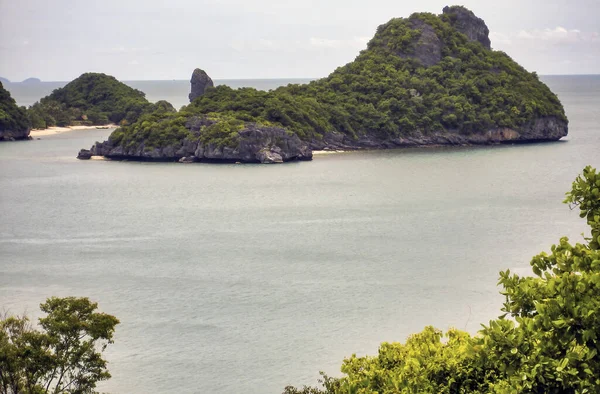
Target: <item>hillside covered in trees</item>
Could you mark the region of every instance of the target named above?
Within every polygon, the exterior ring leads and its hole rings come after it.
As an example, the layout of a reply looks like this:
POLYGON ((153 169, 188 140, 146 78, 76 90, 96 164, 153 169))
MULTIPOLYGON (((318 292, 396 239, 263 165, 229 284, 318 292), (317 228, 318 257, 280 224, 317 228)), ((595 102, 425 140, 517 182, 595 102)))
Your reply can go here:
POLYGON ((407 18, 396 18, 379 27, 374 37, 354 61, 336 70, 327 77, 304 85, 290 85, 266 92, 250 88, 232 89, 226 86, 211 88, 178 113, 146 114, 135 123, 117 129, 107 142, 95 147, 95 153, 110 157, 131 159, 264 161, 269 162, 312 158, 311 149, 389 148, 398 146, 440 144, 480 144, 504 142, 558 140, 567 134, 567 117, 556 95, 532 73, 517 64, 505 53, 491 50, 486 24, 463 6, 445 7, 443 14, 416 13, 407 18))
POLYGON ((85 73, 61 88, 55 90, 49 95, 33 105, 26 111, 32 128, 44 128, 54 126, 119 124, 124 125, 134 122, 144 113, 149 113, 161 108, 174 111, 173 107, 164 101, 154 104, 148 102, 143 92, 132 88, 109 75, 98 73, 85 73))
POLYGON ((29 123, 25 110, 17 105, 15 101, 11 96, 9 92, 4 88, 2 83, 0 81, 0 141, 7 140, 13 140, 28 139, 30 130, 29 123))

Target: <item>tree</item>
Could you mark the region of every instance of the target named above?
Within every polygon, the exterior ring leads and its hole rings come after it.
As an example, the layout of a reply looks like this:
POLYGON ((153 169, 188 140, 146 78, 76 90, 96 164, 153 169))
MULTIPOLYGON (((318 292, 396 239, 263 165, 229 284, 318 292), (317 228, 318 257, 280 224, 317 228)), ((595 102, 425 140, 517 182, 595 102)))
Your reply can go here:
POLYGON ((423 332, 410 336, 406 343, 383 343, 376 357, 351 357, 343 361, 342 372, 346 375, 338 379, 326 378, 323 389, 306 387, 300 390, 290 387, 285 388, 284 394, 327 394, 354 393, 358 394, 427 393, 600 393, 600 175, 589 165, 575 181, 564 202, 580 209, 580 216, 586 219, 592 234, 583 244, 571 244, 566 237, 551 248, 551 253, 542 253, 531 260, 533 275, 522 277, 506 271, 500 273, 500 281, 506 301, 502 309, 504 314, 486 326, 475 337, 455 329, 445 333, 428 326, 423 332))
POLYGON ((0 394, 39 393, 93 393, 97 382, 111 378, 107 368, 107 361, 102 358, 102 353, 113 340, 115 326, 120 322, 113 316, 95 311, 98 305, 87 298, 68 297, 64 298, 51 297, 39 307, 48 315, 39 319, 40 330, 34 329, 26 316, 9 316, 0 320, 0 394))

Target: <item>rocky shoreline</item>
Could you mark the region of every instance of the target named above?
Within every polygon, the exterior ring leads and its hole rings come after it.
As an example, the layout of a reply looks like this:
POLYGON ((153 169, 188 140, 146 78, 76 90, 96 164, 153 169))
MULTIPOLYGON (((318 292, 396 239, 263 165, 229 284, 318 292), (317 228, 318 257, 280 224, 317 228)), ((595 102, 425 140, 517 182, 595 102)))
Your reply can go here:
MULTIPOLYGON (((178 144, 164 147, 156 147, 148 146, 144 143, 127 147, 119 145, 115 146, 110 139, 103 142, 97 142, 89 150, 83 149, 78 154, 77 159, 89 159, 93 156, 101 156, 114 160, 165 161, 194 162, 211 161, 255 163, 280 163, 288 161, 312 159, 312 151, 308 145, 299 139, 297 135, 288 133, 285 129, 277 127, 260 127, 250 124, 238 133, 238 143, 236 147, 224 146, 213 144, 203 144, 197 139, 185 139, 178 144)), ((205 119, 196 119, 190 127, 196 137, 200 137, 200 129, 213 121, 205 119)))
MULTIPOLYGON (((88 150, 83 148, 76 158, 86 160, 98 155, 112 160, 159 161, 190 163, 196 162, 257 163, 269 164, 293 161, 303 161, 312 160, 314 151, 341 151, 374 149, 390 149, 408 147, 490 145, 557 141, 567 135, 567 123, 554 117, 540 118, 531 124, 516 130, 505 128, 492 129, 484 133, 465 135, 455 133, 421 134, 382 140, 366 135, 354 140, 341 133, 327 133, 322 140, 313 140, 307 143, 299 139, 296 135, 287 133, 285 129, 276 127, 254 127, 250 126, 239 132, 239 142, 236 147, 220 146, 212 144, 205 145, 197 141, 186 139, 179 144, 165 147, 148 147, 144 143, 126 148, 119 145, 115 146, 111 141, 97 142, 88 150)), ((191 130, 199 134, 201 120, 191 130)))

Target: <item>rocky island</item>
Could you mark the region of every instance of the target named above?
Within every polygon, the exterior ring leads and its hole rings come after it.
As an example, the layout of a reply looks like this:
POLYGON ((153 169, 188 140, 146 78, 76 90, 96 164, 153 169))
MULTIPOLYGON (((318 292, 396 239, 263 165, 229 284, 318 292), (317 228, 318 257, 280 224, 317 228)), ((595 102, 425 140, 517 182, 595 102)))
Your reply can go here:
POLYGON ((25 140, 30 139, 30 130, 29 123, 26 112, 23 108, 18 107, 15 101, 7 90, 4 89, 2 82, 0 82, 0 141, 4 141, 25 140))
POLYGON ((177 112, 160 110, 140 115, 138 120, 115 130, 105 142, 97 143, 89 150, 82 150, 81 158, 97 155, 113 159, 180 161, 184 162, 211 161, 276 163, 294 160, 311 160, 313 150, 376 149, 424 145, 490 144, 557 140, 567 135, 568 121, 561 103, 545 84, 502 52, 491 50, 489 30, 484 21, 462 6, 445 7, 442 14, 416 13, 407 18, 396 18, 378 27, 376 34, 354 61, 337 69, 327 77, 304 85, 290 85, 266 92, 250 88, 232 89, 226 86, 213 87, 212 81, 202 69, 194 71, 189 105, 177 112))

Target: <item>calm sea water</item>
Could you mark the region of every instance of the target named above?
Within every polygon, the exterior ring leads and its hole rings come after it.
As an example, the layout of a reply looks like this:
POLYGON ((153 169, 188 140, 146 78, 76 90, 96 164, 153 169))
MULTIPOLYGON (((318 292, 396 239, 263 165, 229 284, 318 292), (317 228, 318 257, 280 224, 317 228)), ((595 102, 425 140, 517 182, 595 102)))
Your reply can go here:
MULTIPOLYGON (((479 148, 411 149, 316 156, 313 161, 272 166, 76 161, 76 151, 108 136, 109 130, 76 131, 32 141, 0 144, 0 307, 37 316, 39 303, 49 296, 88 296, 120 319, 115 342, 107 352, 113 378, 99 388, 114 393, 280 393, 286 384, 314 384, 320 369, 336 375, 344 355, 376 353, 380 341, 399 341, 428 325, 478 331, 479 324, 497 316, 502 302, 496 283, 500 269, 528 273, 529 259, 565 235, 579 241, 585 227, 575 211, 560 203, 574 178, 587 163, 600 167, 600 76, 543 78, 563 101, 570 119, 570 135, 564 142, 479 148)), ((183 104, 188 90, 178 83, 146 83, 149 97, 169 100, 177 91, 183 104)), ((23 96, 16 95, 20 104, 27 104, 23 96)))

